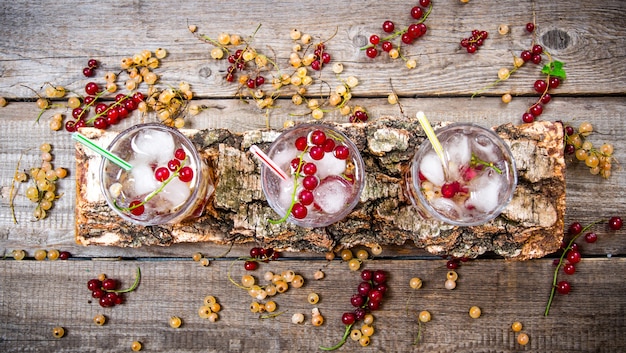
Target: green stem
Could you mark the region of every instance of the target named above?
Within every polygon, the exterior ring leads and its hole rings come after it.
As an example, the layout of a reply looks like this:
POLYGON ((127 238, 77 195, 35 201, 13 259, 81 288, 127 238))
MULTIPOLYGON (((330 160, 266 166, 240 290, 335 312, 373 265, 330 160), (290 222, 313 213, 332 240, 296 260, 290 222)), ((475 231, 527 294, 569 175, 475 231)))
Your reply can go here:
POLYGON ((322 350, 327 351, 335 350, 339 348, 345 343, 350 332, 350 330, 354 324, 349 324, 351 325, 346 325, 346 329, 342 338, 340 342, 335 345, 331 347, 324 347, 322 346, 318 347, 322 350))
POLYGON ((299 172, 301 167, 304 163, 303 156, 308 150, 308 148, 305 148, 300 155, 299 158, 300 161, 297 169, 294 173, 294 184, 292 194, 292 200, 290 205, 285 214, 281 219, 277 220, 273 220, 271 219, 267 221, 271 224, 279 224, 285 222, 288 218, 291 213, 291 211, 296 202, 296 195, 298 183, 297 182, 300 176, 299 172))
POLYGON ((141 276, 141 272, 139 267, 137 267, 136 271, 136 275, 134 283, 129 288, 120 290, 110 290, 107 292, 124 293, 125 293, 133 291, 138 287, 140 280, 141 276))
POLYGON ((551 291, 544 313, 544 316, 548 316, 551 305, 556 291, 557 285, 557 281, 558 273, 560 269, 563 264, 568 251, 572 248, 572 245, 579 236, 583 234, 588 230, 594 225, 606 221, 604 220, 599 220, 589 224, 580 231, 582 232, 579 233, 570 240, 567 246, 563 251, 559 259, 559 263, 558 263, 554 272, 551 291))
POLYGON ((482 160, 472 153, 471 160, 471 165, 477 165, 477 164, 485 166, 491 168, 499 174, 502 174, 502 170, 496 166, 495 166, 493 162, 487 162, 482 160))

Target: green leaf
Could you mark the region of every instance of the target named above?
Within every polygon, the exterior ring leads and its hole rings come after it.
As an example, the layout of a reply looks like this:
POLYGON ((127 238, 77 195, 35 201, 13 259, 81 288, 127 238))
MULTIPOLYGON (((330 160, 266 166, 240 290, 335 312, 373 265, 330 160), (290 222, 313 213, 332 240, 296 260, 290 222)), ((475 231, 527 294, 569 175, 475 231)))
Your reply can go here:
POLYGON ((566 73, 564 69, 563 70, 564 63, 559 61, 553 61, 548 64, 544 65, 544 66, 541 71, 544 74, 552 76, 557 77, 564 80, 566 79, 566 73))

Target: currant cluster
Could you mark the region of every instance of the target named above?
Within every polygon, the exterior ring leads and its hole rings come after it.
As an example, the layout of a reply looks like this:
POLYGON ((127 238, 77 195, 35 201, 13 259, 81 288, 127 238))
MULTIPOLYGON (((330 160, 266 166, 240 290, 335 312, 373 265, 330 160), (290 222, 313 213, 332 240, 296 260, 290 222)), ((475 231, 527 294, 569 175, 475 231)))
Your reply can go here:
POLYGON ((463 38, 460 43, 461 47, 465 48, 468 53, 472 54, 476 52, 484 43, 484 42, 488 37, 488 32, 476 29, 471 32, 471 36, 467 38, 463 38))
MULTIPOLYGON (((294 143, 297 150, 302 152, 299 157, 294 158, 291 162, 292 173, 297 176, 298 180, 296 185, 300 184, 303 188, 297 195, 291 208, 291 213, 295 219, 303 219, 307 216, 309 207, 313 207, 315 199, 314 195, 314 191, 320 184, 320 179, 317 175, 317 165, 313 162, 306 162, 303 157, 305 152, 313 161, 322 160, 328 154, 339 160, 348 160, 350 153, 348 147, 342 144, 337 144, 335 139, 329 137, 321 130, 315 130, 307 136, 301 136, 296 139, 294 143)), ((335 176, 341 180, 353 181, 354 176, 349 173, 345 175, 345 179, 338 176, 335 176)), ((335 177, 331 176, 324 179, 335 177)))
MULTIPOLYGON (((374 34, 370 36, 369 41, 370 44, 360 49, 365 50, 367 56, 372 59, 377 57, 381 50, 388 53, 389 57, 395 59, 402 56, 400 52, 401 44, 411 45, 418 39, 424 35, 427 31, 427 27, 425 21, 431 12, 432 5, 430 0, 419 0, 419 6, 411 7, 410 15, 415 21, 405 28, 397 31, 394 22, 387 20, 383 22, 382 27, 383 32, 387 33, 384 37, 374 34), (395 45, 390 41, 399 36, 401 42, 395 45)), ((406 62, 406 66, 410 69, 415 68, 417 64, 415 60, 408 60, 403 58, 406 62)))
POLYGON ((193 93, 191 90, 190 84, 186 82, 180 82, 178 88, 169 87, 162 89, 158 89, 151 87, 148 92, 148 96, 145 101, 149 109, 156 112, 157 117, 159 121, 166 125, 178 128, 182 128, 185 124, 184 117, 184 113, 189 101, 193 98, 193 93))
POLYGON ((253 271, 257 269, 260 261, 267 262, 271 260, 276 260, 280 257, 280 253, 277 251, 275 251, 271 248, 254 247, 249 251, 251 260, 246 260, 244 263, 244 269, 248 271, 253 271))
POLYGON ((52 164, 53 155, 51 154, 52 146, 48 143, 44 143, 40 145, 41 157, 41 163, 40 167, 34 167, 29 170, 28 174, 17 170, 14 176, 14 182, 26 182, 29 178, 33 181, 33 185, 29 186, 26 190, 26 197, 32 202, 37 204, 32 214, 36 220, 40 220, 46 218, 48 211, 53 207, 53 202, 60 197, 56 192, 57 191, 56 180, 67 177, 67 170, 60 167, 54 168, 52 164))
POLYGON ((567 124, 565 127, 565 153, 569 155, 575 155, 577 160, 584 161, 591 174, 596 175, 600 175, 605 178, 609 178, 611 174, 612 164, 614 158, 613 153, 614 148, 612 144, 603 143, 599 149, 593 147, 592 142, 586 139, 593 131, 593 126, 588 122, 582 122, 579 126, 577 130, 567 124))
MULTIPOLYGON (((575 241, 584 233, 584 238, 587 243, 594 243, 597 239, 596 233, 589 231, 592 226, 603 221, 598 221, 583 227, 581 223, 577 222, 572 223, 568 228, 568 235, 571 236, 570 242, 562 244, 562 253, 559 259, 555 259, 554 264, 556 266, 551 293, 544 314, 547 317, 555 292, 565 295, 569 294, 572 288, 570 281, 566 280, 558 281, 559 270, 563 267, 563 272, 567 275, 573 275, 576 271, 576 265, 581 261, 582 257, 579 246, 575 241)), ((606 221, 609 229, 613 231, 617 231, 621 229, 623 223, 621 218, 617 216, 613 216, 606 221)))
MULTIPOLYGON (((304 279, 301 275, 296 273, 292 270, 286 270, 278 274, 268 271, 263 276, 267 284, 262 286, 256 283, 256 279, 251 275, 247 274, 242 276, 240 285, 229 279, 239 287, 247 290, 249 295, 255 299, 250 305, 249 309, 253 313, 257 313, 262 314, 267 312, 272 314, 277 308, 277 303, 273 300, 264 301, 269 297, 273 297, 279 294, 285 293, 290 287, 297 288, 301 288, 304 284, 304 279)), ((260 318, 266 318, 265 315, 260 318)))
POLYGON ((132 286, 126 289, 119 289, 120 284, 118 280, 111 278, 107 278, 105 274, 101 274, 96 278, 90 279, 87 283, 87 287, 91 292, 93 298, 97 299, 101 307, 113 307, 124 303, 124 298, 123 293, 131 292, 137 288, 140 280, 140 270, 138 267, 137 269, 135 281, 132 286))
MULTIPOLYGON (((42 261, 46 259, 53 261, 58 259, 63 260, 67 260, 71 256, 69 252, 65 251, 61 251, 54 249, 48 251, 41 249, 36 250, 33 256, 35 260, 42 261)), ((16 260, 23 260, 26 256, 26 252, 20 249, 20 250, 16 249, 11 252, 12 257, 16 260)))
POLYGON ((95 59, 92 59, 88 60, 87 65, 82 71, 84 76, 89 78, 94 76, 95 75, 95 71, 98 67, 98 61, 95 59))
POLYGON ((148 201, 165 187, 169 182, 175 178, 177 178, 184 183, 192 182, 194 175, 194 170, 189 166, 185 165, 187 158, 185 150, 181 148, 177 148, 174 152, 173 158, 168 161, 167 165, 156 166, 154 170, 154 176, 156 180, 162 183, 159 189, 154 193, 142 200, 132 200, 127 208, 122 208, 121 210, 129 212, 136 216, 142 215, 145 211, 145 205, 148 201))
POLYGON ((198 314, 201 319, 206 319, 210 322, 216 322, 219 318, 218 314, 221 310, 221 305, 217 301, 216 297, 210 295, 205 297, 203 301, 203 305, 198 309, 198 314))

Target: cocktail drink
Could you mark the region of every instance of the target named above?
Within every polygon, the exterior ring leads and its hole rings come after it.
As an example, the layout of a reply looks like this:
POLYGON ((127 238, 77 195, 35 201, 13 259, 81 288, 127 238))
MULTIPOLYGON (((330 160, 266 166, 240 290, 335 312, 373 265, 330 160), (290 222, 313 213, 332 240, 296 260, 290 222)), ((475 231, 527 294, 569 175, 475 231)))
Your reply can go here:
POLYGON ((269 204, 278 214, 280 219, 305 227, 324 227, 340 220, 347 216, 358 203, 365 181, 363 160, 356 146, 342 133, 328 126, 313 124, 301 124, 282 133, 271 146, 267 154, 284 173, 284 179, 264 163, 261 167, 262 188, 269 204))
POLYGON ((473 124, 452 124, 435 132, 443 148, 445 165, 434 150, 430 141, 425 139, 412 159, 406 178, 407 188, 411 200, 425 218, 433 217, 439 220, 453 225, 470 226, 482 224, 498 216, 513 196, 517 181, 517 174, 514 161, 510 150, 504 141, 492 131, 473 124))
POLYGON ((200 157, 193 143, 179 131, 161 124, 139 124, 121 132, 111 143, 107 149, 133 166, 128 172, 104 158, 100 167, 101 189, 110 207, 125 220, 141 225, 154 225, 170 223, 177 223, 189 218, 199 217, 202 213, 207 200, 214 190, 214 186, 209 174, 209 167, 200 157))

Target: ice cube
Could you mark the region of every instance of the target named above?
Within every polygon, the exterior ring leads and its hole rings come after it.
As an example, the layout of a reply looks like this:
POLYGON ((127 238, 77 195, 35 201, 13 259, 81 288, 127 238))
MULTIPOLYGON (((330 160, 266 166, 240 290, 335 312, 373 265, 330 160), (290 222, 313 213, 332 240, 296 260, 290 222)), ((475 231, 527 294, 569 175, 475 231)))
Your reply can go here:
POLYGON ((188 185, 184 182, 177 178, 173 178, 163 189, 158 195, 169 202, 171 208, 177 207, 181 205, 189 198, 190 194, 190 189, 188 185))
POLYGON ((466 135, 460 134, 455 134, 446 140, 443 147, 446 154, 450 162, 455 162, 457 166, 461 166, 469 164, 471 157, 471 151, 470 146, 469 139, 466 135))
POLYGON ((130 171, 130 178, 129 182, 131 187, 131 192, 132 196, 138 196, 150 193, 151 192, 158 188, 160 183, 155 179, 153 170, 150 165, 141 163, 134 159, 131 163, 133 167, 130 171))
POLYGON ((472 180, 468 185, 470 192, 470 196, 466 203, 467 206, 472 206, 477 210, 485 213, 489 213, 495 210, 499 204, 499 198, 500 192, 503 186, 503 181, 495 171, 489 169, 484 173, 472 180))
POLYGON ((293 190, 294 184, 292 179, 284 180, 280 180, 278 199, 277 200, 278 206, 284 210, 287 210, 290 206, 292 202, 293 196, 293 190))
POLYGON ((331 177, 326 178, 321 181, 319 186, 314 191, 315 204, 322 210, 320 211, 330 214, 338 213, 346 207, 352 194, 352 186, 344 179, 340 177, 331 177))
POLYGON ((282 168, 282 170, 287 172, 287 174, 290 174, 290 163, 293 159, 298 157, 301 152, 294 147, 289 147, 285 144, 284 148, 277 150, 272 154, 272 159, 278 166, 282 168))
POLYGON ((167 164, 168 161, 173 158, 175 145, 174 138, 168 133, 163 131, 149 130, 138 132, 138 134, 131 140, 131 147, 135 154, 135 159, 146 161, 148 163, 153 163, 155 162, 160 165, 167 164))
POLYGON ((463 213, 460 207, 456 203, 456 202, 451 199, 440 197, 436 197, 429 201, 431 205, 435 210, 448 218, 455 220, 460 220, 463 213))
POLYGON ((489 162, 496 163, 501 159, 498 146, 493 143, 491 139, 487 135, 479 134, 473 139, 472 148, 476 156, 477 157, 482 160, 489 163, 489 162))
POLYGON ((444 184, 445 180, 443 167, 441 161, 434 151, 429 151, 431 152, 426 153, 422 159, 419 166, 419 172, 428 180, 435 185, 440 186, 444 184))
POLYGON ((338 176, 344 173, 346 169, 346 160, 342 160, 335 157, 332 152, 330 153, 325 153, 323 158, 317 161, 313 161, 317 168, 317 175, 319 179, 324 179, 329 176, 338 176))

